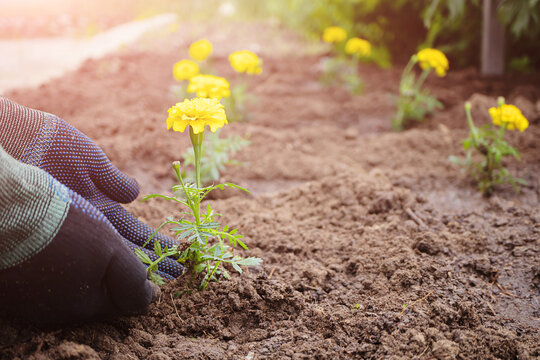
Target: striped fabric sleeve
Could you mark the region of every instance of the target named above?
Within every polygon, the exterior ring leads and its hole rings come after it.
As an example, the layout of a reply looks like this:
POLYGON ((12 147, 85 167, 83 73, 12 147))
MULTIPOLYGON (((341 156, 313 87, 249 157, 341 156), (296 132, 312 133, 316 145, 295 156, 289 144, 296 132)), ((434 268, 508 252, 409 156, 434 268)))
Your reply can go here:
POLYGON ((45 119, 46 113, 36 110, 30 109, 15 103, 0 95, 0 143, 6 152, 19 161, 24 153, 36 136, 41 131, 45 119))
POLYGON ((36 167, 24 164, 16 160, 11 156, 0 146, 0 270, 8 268, 28 260, 46 247, 57 234, 67 215, 70 202, 69 190, 46 172, 36 167))

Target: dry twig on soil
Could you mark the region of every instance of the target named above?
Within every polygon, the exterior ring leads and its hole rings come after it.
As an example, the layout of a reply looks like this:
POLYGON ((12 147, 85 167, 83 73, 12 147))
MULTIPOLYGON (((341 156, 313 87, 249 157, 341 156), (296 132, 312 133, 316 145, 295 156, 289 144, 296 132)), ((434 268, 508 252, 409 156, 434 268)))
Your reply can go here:
POLYGON ((170 293, 171 300, 177 316, 180 321, 183 322, 183 321, 180 316, 175 303, 174 300, 173 295, 174 294, 170 293))
POLYGON ((418 303, 419 303, 423 301, 435 291, 433 290, 426 295, 422 298, 417 300, 411 304, 407 304, 400 313, 395 316, 394 319, 398 318, 404 314, 408 308, 412 307, 418 303))
POLYGON ((271 279, 276 268, 276 266, 274 266, 271 271, 268 277, 268 281, 269 280, 271 279))

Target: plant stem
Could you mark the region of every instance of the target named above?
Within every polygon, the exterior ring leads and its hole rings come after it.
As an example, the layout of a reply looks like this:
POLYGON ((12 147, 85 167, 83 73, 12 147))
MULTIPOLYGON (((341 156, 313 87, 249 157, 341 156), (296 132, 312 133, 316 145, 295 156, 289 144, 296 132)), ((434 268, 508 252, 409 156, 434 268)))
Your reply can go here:
POLYGON ((420 89, 425 81, 427 77, 431 71, 431 68, 427 68, 425 69, 424 69, 417 82, 416 85, 415 93, 417 93, 420 89))
POLYGON ((499 133, 499 139, 497 140, 502 141, 506 128, 506 123, 502 122, 501 121, 499 133))
POLYGON ((193 210, 197 224, 199 223, 199 213, 198 209, 193 202, 193 200, 189 193, 187 191, 185 184, 181 175, 180 166, 180 162, 176 161, 174 162, 173 163, 173 168, 176 174, 176 175, 180 182, 189 207, 193 210))
POLYGON ((205 289, 210 281, 215 272, 219 266, 221 262, 222 261, 217 261, 216 264, 213 269, 202 288, 202 290, 206 290, 205 289))
POLYGON ((403 86, 404 80, 408 75, 410 72, 412 68, 416 63, 417 62, 417 58, 416 55, 413 55, 404 69, 402 75, 400 83, 400 90, 401 90, 403 86))
POLYGON ((477 145, 477 130, 474 124, 471 113, 471 107, 469 103, 469 106, 465 106, 465 108, 467 119, 468 124, 471 131, 472 136, 473 140, 473 146, 476 147, 477 145))
MULTIPOLYGON (((193 146, 195 158, 195 167, 196 181, 196 185, 198 192, 201 188, 200 171, 201 158, 202 156, 202 147, 204 136, 204 131, 197 134, 193 133, 193 129, 190 125, 189 129, 190 133, 190 138, 193 146)), ((196 219, 196 225, 200 227, 200 203, 201 199, 197 193, 196 202, 194 208, 193 208, 196 219)))

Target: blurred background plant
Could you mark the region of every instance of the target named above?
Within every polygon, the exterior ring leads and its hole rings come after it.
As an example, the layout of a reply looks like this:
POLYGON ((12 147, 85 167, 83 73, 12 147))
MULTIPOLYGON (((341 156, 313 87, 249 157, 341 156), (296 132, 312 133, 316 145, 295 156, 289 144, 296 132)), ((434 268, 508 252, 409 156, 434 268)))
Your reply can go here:
MULTIPOLYGON (((374 44, 371 57, 376 64, 388 68, 393 62, 404 63, 408 61, 407 54, 413 53, 424 47, 436 47, 444 51, 456 68, 479 65, 482 22, 482 0, 280 0, 256 2, 249 0, 229 0, 236 8, 248 11, 255 17, 272 17, 312 39, 317 41, 325 28, 338 24, 348 32, 367 39, 374 44)), ((538 36, 540 32, 540 0, 501 0, 495 1, 500 19, 509 34, 505 41, 506 53, 512 55, 506 59, 507 67, 514 58, 520 59, 527 58, 529 67, 540 68, 540 53, 538 49, 538 36)))
POLYGON ((426 116, 443 107, 441 103, 426 89, 423 89, 422 86, 432 70, 436 71, 437 75, 441 77, 445 76, 449 66, 448 60, 443 52, 436 49, 426 48, 413 55, 403 71, 399 87, 399 96, 395 99, 397 107, 396 113, 392 120, 392 127, 394 131, 401 131, 408 124, 410 120, 419 121, 424 121, 426 116), (423 70, 421 74, 417 77, 413 68, 418 63, 423 70))
POLYGON ((513 176, 502 163, 504 157, 511 156, 520 161, 520 153, 504 140, 505 130, 518 130, 522 133, 529 125, 528 121, 523 115, 520 109, 513 105, 507 105, 504 98, 499 97, 497 108, 493 107, 488 110, 492 120, 492 124, 484 124, 479 127, 475 126, 471 113, 471 105, 468 101, 465 105, 467 120, 470 131, 468 137, 462 141, 466 156, 464 160, 454 156, 450 156, 450 161, 463 167, 466 172, 473 177, 483 195, 488 196, 492 194, 494 186, 505 184, 511 184, 517 193, 520 185, 527 185, 524 180, 513 176), (480 155, 481 160, 475 159, 472 155, 480 155))
POLYGON ((229 97, 224 98, 223 103, 227 112, 229 121, 232 122, 241 122, 249 119, 249 115, 246 106, 251 103, 252 105, 257 100, 255 95, 247 92, 247 83, 250 78, 262 73, 262 69, 263 61, 254 53, 247 50, 235 51, 229 55, 229 62, 232 68, 235 72, 235 76, 232 77, 232 83, 231 92, 229 97))
POLYGON ((330 86, 345 85, 349 92, 354 95, 358 95, 362 93, 364 89, 364 82, 361 77, 359 71, 359 63, 369 61, 371 54, 371 43, 367 40, 356 37, 352 37, 347 40, 347 31, 341 27, 335 26, 331 26, 326 28, 322 34, 322 40, 327 43, 332 45, 332 50, 330 54, 321 59, 322 74, 320 79, 323 85, 330 86))
MULTIPOLYGON (((206 39, 201 39, 192 43, 189 47, 189 54, 192 59, 182 59, 173 66, 173 77, 181 84, 172 86, 171 90, 180 101, 195 96, 205 98, 212 98, 220 100, 224 104, 229 122, 242 121, 246 119, 246 103, 255 100, 254 96, 246 92, 247 86, 246 82, 239 79, 238 73, 234 78, 236 83, 231 87, 227 80, 223 77, 200 73, 202 69, 206 71, 214 69, 210 66, 213 47, 210 41, 206 39)), ((207 184, 218 180, 222 171, 228 166, 234 165, 238 166, 242 163, 232 158, 235 153, 250 144, 248 137, 234 136, 220 137, 220 128, 215 133, 211 133, 207 136, 206 143, 201 158, 200 176, 203 184, 207 184)), ((245 50, 232 53, 229 57, 231 67, 242 76, 259 75, 262 71, 262 60, 252 52, 245 50)), ((195 177, 195 155, 193 148, 189 148, 182 154, 183 164, 182 176, 193 183, 195 177)))

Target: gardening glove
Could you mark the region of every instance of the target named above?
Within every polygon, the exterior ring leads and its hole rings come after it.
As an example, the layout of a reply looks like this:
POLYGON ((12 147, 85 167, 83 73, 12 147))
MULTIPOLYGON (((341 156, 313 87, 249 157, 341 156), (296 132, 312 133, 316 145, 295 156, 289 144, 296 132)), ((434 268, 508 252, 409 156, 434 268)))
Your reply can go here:
MULTIPOLYGON (((3 97, 0 97, 0 144, 12 157, 25 163, 36 166, 46 171, 60 182, 83 197, 102 213, 104 214, 121 236, 127 240, 127 245, 133 249, 142 246, 155 230, 141 222, 118 203, 129 203, 137 197, 139 190, 136 181, 118 170, 109 160, 99 146, 81 132, 63 120, 53 115, 21 106, 3 97)), ((179 263, 171 259, 166 259, 157 266, 165 278, 172 279, 182 274, 183 268, 179 263)), ((154 240, 158 240, 162 247, 171 247, 177 244, 174 240, 158 233, 148 245, 148 249, 152 249, 154 240)), ((145 250, 153 261, 157 258, 153 252, 145 250)))
POLYGON ((148 280, 145 268, 105 216, 85 199, 59 182, 46 172, 36 167, 18 162, 0 147, 0 314, 39 324, 61 323, 86 320, 101 316, 117 314, 139 314, 145 312, 153 297, 159 292, 159 288, 148 280))

